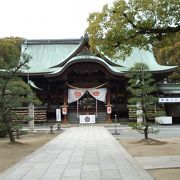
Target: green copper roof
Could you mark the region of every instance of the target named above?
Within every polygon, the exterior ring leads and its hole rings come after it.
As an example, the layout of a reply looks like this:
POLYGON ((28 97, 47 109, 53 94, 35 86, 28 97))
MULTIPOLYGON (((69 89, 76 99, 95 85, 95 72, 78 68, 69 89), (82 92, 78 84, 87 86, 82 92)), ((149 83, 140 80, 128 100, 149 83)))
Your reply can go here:
POLYGON ((151 72, 168 71, 172 69, 176 68, 176 66, 167 66, 159 65, 155 59, 154 54, 152 52, 143 50, 143 49, 134 48, 132 54, 128 57, 127 57, 125 61, 121 60, 121 62, 119 59, 118 63, 123 66, 129 69, 130 68, 136 63, 146 63, 148 66, 151 72))
POLYGON ((49 76, 53 76, 55 74, 60 74, 64 72, 70 65, 80 62, 91 62, 95 63, 100 64, 105 67, 108 71, 115 75, 121 74, 125 74, 122 72, 127 71, 127 68, 126 67, 116 66, 112 66, 108 64, 105 60, 99 57, 91 55, 82 55, 80 56, 76 56, 72 58, 63 66, 54 68, 50 68, 50 69, 54 69, 54 71, 52 71, 49 75, 49 76))
POLYGON ((85 40, 81 39, 76 39, 72 40, 27 40, 22 46, 22 52, 29 54, 32 58, 29 63, 30 70, 29 68, 28 73, 38 73, 42 74, 43 73, 51 75, 60 74, 71 64, 83 61, 84 62, 93 62, 98 63, 104 66, 107 70, 113 74, 120 75, 128 71, 135 63, 140 62, 146 63, 149 67, 151 72, 160 72, 171 71, 177 66, 163 66, 158 64, 155 59, 153 53, 135 48, 132 53, 125 61, 121 60, 117 60, 117 63, 112 62, 108 59, 104 57, 104 59, 97 56, 89 55, 76 55, 76 53, 84 44, 85 40))
POLYGON ((39 44, 31 44, 27 43, 22 45, 22 52, 24 52, 30 55, 32 58, 29 63, 29 68, 30 66, 29 72, 31 73, 44 72, 42 71, 48 72, 48 70, 47 69, 54 66, 58 64, 68 57, 69 56, 76 50, 79 45, 79 43, 73 43, 75 44, 69 43, 65 44, 56 42, 56 44, 48 43, 48 41, 43 44, 37 43, 39 44))

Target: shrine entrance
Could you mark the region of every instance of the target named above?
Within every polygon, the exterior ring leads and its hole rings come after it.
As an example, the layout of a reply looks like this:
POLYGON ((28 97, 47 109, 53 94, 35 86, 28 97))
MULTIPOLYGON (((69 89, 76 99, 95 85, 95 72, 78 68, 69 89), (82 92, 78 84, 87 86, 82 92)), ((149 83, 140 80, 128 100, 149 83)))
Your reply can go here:
POLYGON ((86 113, 95 114, 96 110, 96 99, 90 95, 88 91, 86 91, 84 95, 80 98, 78 104, 79 102, 79 112, 86 113))
POLYGON ((69 110, 68 115, 70 116, 70 119, 68 117, 69 120, 72 119, 76 119, 76 123, 80 122, 81 117, 84 115, 89 116, 93 116, 97 121, 99 118, 103 118, 103 121, 106 121, 106 105, 107 101, 106 103, 107 96, 106 98, 107 92, 107 88, 99 88, 100 86, 99 87, 91 88, 72 88, 68 89, 68 102, 69 110), (103 113, 103 117, 101 117, 102 115, 103 113))

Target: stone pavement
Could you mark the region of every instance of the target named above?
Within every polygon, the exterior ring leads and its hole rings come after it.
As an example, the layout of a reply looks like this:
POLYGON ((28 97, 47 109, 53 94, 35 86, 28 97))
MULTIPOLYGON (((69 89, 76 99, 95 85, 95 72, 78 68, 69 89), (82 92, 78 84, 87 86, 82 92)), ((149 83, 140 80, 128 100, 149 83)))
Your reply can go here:
POLYGON ((0 175, 0 180, 91 180, 118 180, 151 180, 153 179, 134 158, 131 157, 127 152, 114 138, 104 127, 96 126, 83 126, 79 127, 73 127, 68 129, 63 133, 58 136, 33 153, 29 155, 22 160, 11 168, 6 171, 0 175))
POLYGON ((172 168, 180 168, 180 156, 160 156, 156 157, 156 156, 154 157, 137 157, 135 158, 138 162, 142 164, 142 166, 146 169, 155 169, 172 168))

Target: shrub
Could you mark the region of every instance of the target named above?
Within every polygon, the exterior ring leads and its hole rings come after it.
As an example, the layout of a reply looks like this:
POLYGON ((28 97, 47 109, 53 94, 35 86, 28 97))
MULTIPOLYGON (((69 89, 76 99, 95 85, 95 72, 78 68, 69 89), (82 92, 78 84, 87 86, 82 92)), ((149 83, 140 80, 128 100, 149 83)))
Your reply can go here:
POLYGON ((0 123, 0 138, 5 138, 7 135, 7 130, 6 126, 2 123, 0 123))

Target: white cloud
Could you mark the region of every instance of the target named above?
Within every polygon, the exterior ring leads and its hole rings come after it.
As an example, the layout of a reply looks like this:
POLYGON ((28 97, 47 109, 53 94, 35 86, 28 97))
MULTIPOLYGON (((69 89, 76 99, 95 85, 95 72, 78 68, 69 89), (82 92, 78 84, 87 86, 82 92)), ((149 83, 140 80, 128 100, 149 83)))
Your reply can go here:
POLYGON ((115 0, 0 0, 0 25, 1 23, 0 32, 0 37, 11 36, 17 36, 26 38, 30 39, 45 38, 79 38, 83 35, 85 30, 88 25, 87 20, 89 13, 96 11, 100 11, 105 3, 111 3, 115 0))

